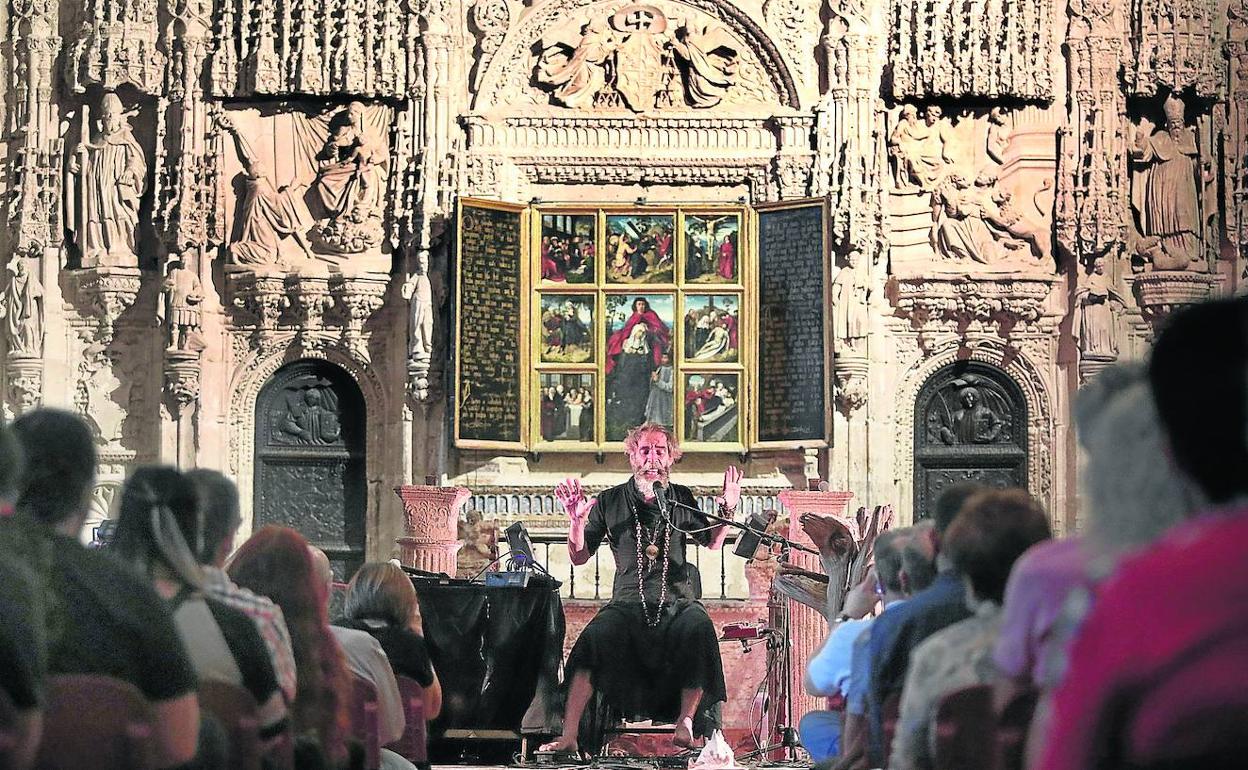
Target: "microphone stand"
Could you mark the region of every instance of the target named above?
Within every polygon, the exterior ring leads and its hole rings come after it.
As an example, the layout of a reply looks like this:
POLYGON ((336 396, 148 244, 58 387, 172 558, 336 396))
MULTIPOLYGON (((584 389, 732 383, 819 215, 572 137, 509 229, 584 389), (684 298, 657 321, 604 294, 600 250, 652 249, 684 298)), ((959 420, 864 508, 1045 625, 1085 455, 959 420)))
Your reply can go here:
MULTIPOLYGON (((782 701, 785 713, 778 721, 775 728, 780 737, 780 743, 761 746, 754 751, 742 756, 742 760, 768 754, 778 748, 787 750, 789 762, 797 762, 797 731, 793 726, 792 695, 790 691, 791 653, 788 602, 782 597, 777 608, 780 628, 767 642, 769 656, 776 655, 768 662, 769 680, 773 679, 772 672, 777 668, 775 685, 780 697, 774 700, 782 701)), ((787 561, 790 553, 795 550, 819 556, 819 551, 795 542, 778 534, 770 533, 749 524, 706 512, 677 500, 667 499, 666 489, 655 489, 660 512, 669 525, 675 528, 668 509, 682 508, 745 532, 753 533, 759 537, 760 544, 779 545, 781 561, 787 561)))

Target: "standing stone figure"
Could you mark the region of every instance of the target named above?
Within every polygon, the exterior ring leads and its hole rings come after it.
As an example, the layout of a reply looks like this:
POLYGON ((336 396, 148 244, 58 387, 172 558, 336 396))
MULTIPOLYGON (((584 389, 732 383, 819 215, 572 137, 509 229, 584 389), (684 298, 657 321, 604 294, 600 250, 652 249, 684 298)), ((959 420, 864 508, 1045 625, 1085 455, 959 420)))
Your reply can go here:
POLYGON ((1072 329, 1082 357, 1087 360, 1115 361, 1119 355, 1114 333, 1113 303, 1125 304, 1123 298, 1115 290, 1109 277, 1105 275, 1105 258, 1097 257, 1093 262, 1083 285, 1077 290, 1074 298, 1076 307, 1072 329))
POLYGON ((432 287, 429 277, 428 254, 427 250, 418 250, 417 255, 417 263, 416 270, 404 283, 401 288, 402 298, 409 301, 409 326, 408 330, 409 360, 427 368, 432 355, 434 320, 434 309, 432 287))
POLYGON ((117 94, 109 92, 103 96, 97 136, 93 140, 89 135, 89 112, 84 104, 82 139, 70 163, 70 172, 75 178, 70 193, 78 198, 70 207, 72 227, 84 268, 102 265, 123 266, 137 265, 136 244, 140 199, 145 189, 147 166, 143 150, 136 140, 126 119, 135 112, 126 112, 117 94))
POLYGON ((38 356, 42 354, 43 334, 43 287, 37 278, 29 271, 25 259, 20 255, 15 255, 7 267, 10 275, 0 310, 0 318, 4 319, 4 332, 9 356, 38 356))
POLYGON ((1162 250, 1181 270, 1200 260, 1199 243, 1200 220, 1197 187, 1196 160, 1198 149, 1194 130, 1185 125, 1184 103, 1172 94, 1164 102, 1166 125, 1164 130, 1153 130, 1153 125, 1146 119, 1142 122, 1130 153, 1139 169, 1133 180, 1132 203, 1137 212, 1142 235, 1158 238, 1162 250))
POLYGON ((195 272, 185 267, 181 258, 175 256, 170 259, 167 275, 162 287, 161 315, 168 328, 170 350, 200 350, 204 347, 199 335, 203 294, 201 282, 195 272))
POLYGON ((832 313, 833 335, 838 349, 842 344, 847 348, 853 348, 867 336, 867 304, 869 289, 866 277, 860 267, 861 250, 854 248, 847 255, 847 265, 838 272, 832 284, 832 313))

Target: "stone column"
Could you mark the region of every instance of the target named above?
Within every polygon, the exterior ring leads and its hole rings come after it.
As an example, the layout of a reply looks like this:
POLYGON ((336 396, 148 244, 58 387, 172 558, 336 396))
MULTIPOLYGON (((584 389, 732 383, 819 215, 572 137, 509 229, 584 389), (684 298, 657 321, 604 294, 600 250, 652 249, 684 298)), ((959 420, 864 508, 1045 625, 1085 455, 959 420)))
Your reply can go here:
MULTIPOLYGON (((789 633, 790 644, 787 688, 788 692, 787 704, 773 694, 772 702, 778 706, 772 718, 795 728, 803 713, 823 707, 823 700, 806 695, 803 685, 803 671, 808 660, 828 632, 827 622, 819 612, 788 599, 789 633)), ((845 514, 847 504, 853 495, 849 492, 828 492, 784 490, 778 496, 789 518, 787 531, 781 533, 789 540, 813 548, 814 544, 800 526, 799 517, 805 513, 834 517, 847 526, 856 541, 860 536, 856 522, 845 514)), ((790 555, 790 562, 809 571, 821 572, 822 568, 819 558, 812 554, 796 551, 790 555)), ((780 618, 774 617, 770 619, 773 626, 780 618)))
POLYGON ((457 525, 461 507, 471 494, 469 489, 462 487, 444 487, 425 485, 405 485, 394 489, 403 503, 405 515, 405 536, 396 540, 400 547, 400 561, 406 566, 430 572, 441 572, 453 576, 456 571, 456 557, 461 544, 458 539, 457 525))

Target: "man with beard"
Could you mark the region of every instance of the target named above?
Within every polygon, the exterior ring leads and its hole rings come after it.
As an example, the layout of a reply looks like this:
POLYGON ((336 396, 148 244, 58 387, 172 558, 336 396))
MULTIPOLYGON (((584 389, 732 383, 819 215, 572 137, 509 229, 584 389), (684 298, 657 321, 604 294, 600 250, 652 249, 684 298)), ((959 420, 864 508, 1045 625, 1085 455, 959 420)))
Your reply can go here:
MULTIPOLYGON (((606 537, 617 565, 611 600, 585 627, 569 655, 566 666, 569 688, 562 736, 541 747, 541 751, 580 752, 582 717, 596 690, 606 706, 628 718, 675 720, 674 744, 692 748, 695 735, 708 735, 717 726, 714 711, 727 696, 716 632, 703 606, 697 601, 685 555, 686 536, 713 550, 721 548, 729 528, 687 508, 669 506, 664 516, 653 491, 658 481, 669 500, 693 507, 696 501, 688 487, 669 483, 669 470, 682 453, 670 431, 654 423, 645 423, 630 431, 625 442, 633 475, 629 481, 606 490, 595 499, 587 498, 577 479, 567 479, 556 487, 556 495, 570 517, 568 548, 573 564, 585 564, 606 537)), ((721 517, 730 517, 736 511, 740 497, 740 470, 731 466, 725 471, 722 495, 717 500, 721 517)), ((589 715, 584 744, 596 749, 601 729, 595 708, 589 715)))

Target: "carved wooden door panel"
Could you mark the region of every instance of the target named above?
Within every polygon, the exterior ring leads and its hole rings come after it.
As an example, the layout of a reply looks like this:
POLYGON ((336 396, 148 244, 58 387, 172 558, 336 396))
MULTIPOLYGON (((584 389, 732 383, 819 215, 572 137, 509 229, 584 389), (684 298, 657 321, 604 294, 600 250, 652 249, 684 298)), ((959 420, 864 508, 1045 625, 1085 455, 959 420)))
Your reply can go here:
POLYGON ((364 560, 367 493, 365 470, 365 406, 359 387, 343 370, 327 362, 305 360, 292 363, 279 370, 261 390, 256 407, 256 451, 254 495, 255 529, 270 523, 293 527, 329 555, 337 579, 347 579, 364 560))
POLYGON ((1020 389, 1006 373, 992 366, 974 361, 961 361, 939 370, 925 383, 916 400, 914 478, 914 519, 930 515, 941 492, 950 485, 963 481, 973 481, 992 487, 1027 487, 1027 453, 1026 446, 1027 406, 1020 389))

